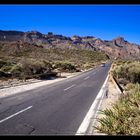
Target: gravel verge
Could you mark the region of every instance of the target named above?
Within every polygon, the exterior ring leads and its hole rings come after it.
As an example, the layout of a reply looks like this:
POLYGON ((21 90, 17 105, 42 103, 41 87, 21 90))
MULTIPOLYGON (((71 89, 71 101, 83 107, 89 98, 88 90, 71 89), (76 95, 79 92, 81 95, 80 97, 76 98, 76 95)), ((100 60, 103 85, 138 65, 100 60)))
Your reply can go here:
POLYGON ((97 110, 97 114, 95 118, 92 119, 95 120, 93 125, 93 123, 91 123, 91 127, 89 133, 89 135, 106 135, 108 134, 101 133, 93 127, 96 126, 100 125, 98 124, 100 123, 96 120, 99 118, 102 118, 103 116, 104 115, 100 114, 100 110, 105 110, 107 107, 108 109, 112 107, 112 104, 116 102, 120 96, 120 94, 118 90, 116 88, 112 81, 109 79, 107 85, 108 83, 108 96, 104 96, 104 97, 101 104, 100 108, 97 110))
POLYGON ((41 86, 53 84, 53 83, 64 80, 64 79, 72 77, 79 74, 81 72, 76 72, 78 73, 61 73, 61 76, 66 78, 55 78, 57 79, 52 78, 49 80, 42 80, 32 79, 28 80, 25 82, 14 79, 15 80, 11 80, 4 82, 6 81, 0 81, 1 82, 0 85, 4 85, 3 86, 0 90, 0 98, 2 98, 16 94, 18 94, 25 91, 31 90, 37 88, 41 86))

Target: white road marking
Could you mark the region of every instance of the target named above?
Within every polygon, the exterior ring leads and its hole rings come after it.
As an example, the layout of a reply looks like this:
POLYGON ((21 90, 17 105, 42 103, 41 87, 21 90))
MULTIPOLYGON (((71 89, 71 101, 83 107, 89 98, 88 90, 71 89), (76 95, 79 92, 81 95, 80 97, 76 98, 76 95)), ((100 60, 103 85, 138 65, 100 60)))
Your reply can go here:
POLYGON ((1 123, 17 115, 33 107, 31 106, 28 107, 14 114, 9 116, 10 117, 6 117, 5 119, 0 120, 0 124, 1 123))
POLYGON ((63 90, 65 91, 75 86, 75 84, 73 84, 73 85, 63 90))
POLYGON ((89 78, 89 76, 85 78, 83 79, 85 80, 89 78))
POLYGON ((91 106, 84 119, 78 129, 75 135, 85 135, 91 121, 92 116, 97 113, 95 112, 97 111, 96 108, 95 108, 99 100, 101 100, 102 97, 104 92, 104 88, 106 84, 109 77, 109 75, 108 75, 99 92, 91 106))

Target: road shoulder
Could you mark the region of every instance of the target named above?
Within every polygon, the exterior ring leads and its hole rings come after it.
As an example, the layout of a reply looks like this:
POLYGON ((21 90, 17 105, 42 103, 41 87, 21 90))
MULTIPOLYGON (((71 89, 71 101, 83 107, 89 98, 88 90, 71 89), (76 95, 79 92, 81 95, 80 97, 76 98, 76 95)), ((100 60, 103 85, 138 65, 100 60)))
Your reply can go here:
POLYGON ((92 124, 90 129, 89 134, 94 135, 107 135, 103 133, 101 133, 97 130, 93 127, 95 126, 98 126, 99 125, 99 121, 98 123, 97 119, 104 117, 102 116, 104 115, 100 114, 100 110, 104 110, 108 108, 109 110, 112 106, 112 104, 116 102, 120 96, 120 94, 118 90, 117 90, 115 86, 111 80, 110 78, 108 81, 108 94, 107 98, 105 95, 104 97, 101 104, 100 108, 98 109, 96 118, 94 118, 96 121, 93 123, 92 124))

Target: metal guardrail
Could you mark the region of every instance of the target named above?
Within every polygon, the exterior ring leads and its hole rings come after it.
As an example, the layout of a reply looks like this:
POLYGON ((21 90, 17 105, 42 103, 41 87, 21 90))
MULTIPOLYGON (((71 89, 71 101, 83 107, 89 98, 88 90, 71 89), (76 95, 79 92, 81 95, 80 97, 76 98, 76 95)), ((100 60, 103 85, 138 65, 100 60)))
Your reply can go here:
POLYGON ((113 83, 120 94, 123 94, 123 90, 115 78, 111 75, 110 74, 110 78, 113 83))

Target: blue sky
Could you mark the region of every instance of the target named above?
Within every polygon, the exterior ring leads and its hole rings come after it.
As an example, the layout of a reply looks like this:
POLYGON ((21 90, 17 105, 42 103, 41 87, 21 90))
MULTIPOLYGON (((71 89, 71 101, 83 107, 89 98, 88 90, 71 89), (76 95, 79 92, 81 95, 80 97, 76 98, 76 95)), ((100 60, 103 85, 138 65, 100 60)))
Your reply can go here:
POLYGON ((100 38, 104 40, 111 40, 118 36, 123 36, 127 41, 135 43, 140 44, 140 5, 0 5, 0 30, 13 30, 26 31, 35 30, 39 31, 43 33, 53 32, 55 34, 60 34, 68 36, 78 35, 81 36, 94 36, 100 38))

